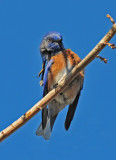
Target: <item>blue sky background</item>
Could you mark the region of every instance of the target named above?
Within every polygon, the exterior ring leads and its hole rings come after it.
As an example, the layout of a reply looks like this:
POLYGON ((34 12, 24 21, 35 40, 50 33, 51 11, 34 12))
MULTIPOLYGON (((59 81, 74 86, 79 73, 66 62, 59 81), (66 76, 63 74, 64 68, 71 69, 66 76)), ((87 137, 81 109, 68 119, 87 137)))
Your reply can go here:
MULTIPOLYGON (((112 24, 106 17, 107 12, 116 20, 116 0, 99 0, 95 1, 91 0, 86 1, 86 0, 79 1, 75 0, 60 0, 56 1, 52 0, 47 1, 32 0, 34 1, 26 0, 0 0, 0 130, 4 129, 23 114, 42 98, 42 89, 39 85, 39 81, 36 77, 41 68, 42 63, 38 47, 44 34, 49 31, 57 31, 61 33, 64 39, 64 44, 66 48, 70 48, 82 58, 90 51, 107 32, 110 28, 112 24)), ((40 123, 41 119, 41 113, 39 113, 34 117, 25 125, 0 144, 0 159, 25 160, 41 159, 42 160, 57 160, 61 159, 65 160, 83 160, 87 159, 92 160, 115 160, 116 158, 116 50, 109 49, 111 47, 107 47, 99 54, 108 59, 108 64, 105 64, 97 59, 95 60, 86 68, 84 85, 77 110, 69 131, 65 132, 64 125, 67 109, 66 107, 59 115, 55 123, 50 141, 46 141, 41 137, 36 136, 35 133, 36 129, 40 123)), ((111 41, 111 42, 116 44, 116 35, 111 41)))

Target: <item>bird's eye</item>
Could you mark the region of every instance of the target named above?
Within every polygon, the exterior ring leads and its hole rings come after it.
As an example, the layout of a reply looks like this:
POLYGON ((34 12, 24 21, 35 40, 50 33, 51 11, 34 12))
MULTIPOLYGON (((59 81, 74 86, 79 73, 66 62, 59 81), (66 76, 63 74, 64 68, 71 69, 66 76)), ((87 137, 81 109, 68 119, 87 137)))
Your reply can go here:
POLYGON ((50 42, 53 40, 50 38, 48 38, 47 41, 50 42))

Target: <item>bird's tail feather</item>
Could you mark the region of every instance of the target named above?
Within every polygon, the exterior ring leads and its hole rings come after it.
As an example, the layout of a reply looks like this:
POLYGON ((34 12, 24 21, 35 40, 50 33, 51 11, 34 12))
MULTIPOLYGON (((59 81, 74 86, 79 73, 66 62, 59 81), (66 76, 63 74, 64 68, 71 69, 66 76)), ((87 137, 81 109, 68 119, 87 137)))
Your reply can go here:
POLYGON ((47 121, 46 125, 44 129, 42 127, 42 122, 40 125, 37 129, 36 131, 36 135, 40 136, 44 136, 42 137, 47 140, 50 138, 52 129, 56 118, 57 116, 57 115, 53 117, 47 117, 47 121))

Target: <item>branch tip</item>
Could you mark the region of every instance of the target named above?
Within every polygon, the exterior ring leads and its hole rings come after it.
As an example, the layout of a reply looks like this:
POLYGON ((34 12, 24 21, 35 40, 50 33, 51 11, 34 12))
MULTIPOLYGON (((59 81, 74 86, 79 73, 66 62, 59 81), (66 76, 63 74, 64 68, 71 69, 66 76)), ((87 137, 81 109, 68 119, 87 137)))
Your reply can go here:
POLYGON ((115 22, 112 17, 108 14, 107 13, 106 17, 109 18, 112 23, 115 24, 115 22))
POLYGON ((98 55, 95 57, 98 58, 106 64, 107 64, 107 59, 102 57, 98 55))

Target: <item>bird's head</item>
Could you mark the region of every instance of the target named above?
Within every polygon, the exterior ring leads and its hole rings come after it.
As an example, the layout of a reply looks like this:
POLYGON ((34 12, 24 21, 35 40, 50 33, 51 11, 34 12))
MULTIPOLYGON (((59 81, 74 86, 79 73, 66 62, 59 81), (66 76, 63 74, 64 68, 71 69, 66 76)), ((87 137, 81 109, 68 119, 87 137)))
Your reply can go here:
POLYGON ((62 41, 63 40, 61 34, 57 32, 50 32, 48 33, 44 36, 42 41, 40 45, 40 51, 43 61, 51 59, 50 58, 50 57, 60 51, 64 50, 64 47, 62 41))

